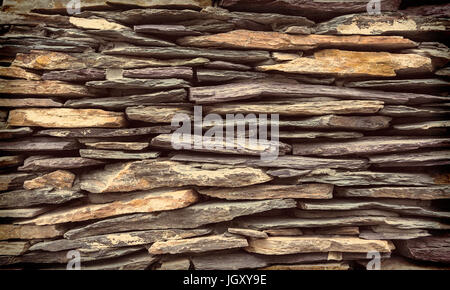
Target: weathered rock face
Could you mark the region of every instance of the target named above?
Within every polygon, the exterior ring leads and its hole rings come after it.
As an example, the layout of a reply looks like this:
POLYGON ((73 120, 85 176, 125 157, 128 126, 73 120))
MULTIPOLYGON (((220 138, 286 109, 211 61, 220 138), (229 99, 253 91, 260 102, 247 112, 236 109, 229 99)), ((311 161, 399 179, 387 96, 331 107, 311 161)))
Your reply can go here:
POLYGON ((60 170, 55 171, 36 178, 29 180, 25 181, 23 185, 25 189, 34 189, 41 188, 49 186, 58 189, 67 189, 71 188, 76 176, 72 173, 68 171, 60 170))
POLYGON ((250 240, 249 245, 246 249, 249 252, 268 255, 282 255, 300 253, 328 252, 332 251, 339 252, 369 252, 373 251, 384 252, 389 252, 395 248, 392 243, 387 241, 373 240, 365 240, 357 238, 349 237, 328 238, 324 237, 270 237, 266 239, 254 239, 250 240))
POLYGON ((12 110, 9 115, 8 124, 12 126, 36 126, 48 128, 72 128, 93 127, 116 128, 125 126, 126 120, 123 113, 111 112, 95 109, 72 109, 62 108, 60 109, 22 109, 12 110))
POLYGON ((50 213, 44 214, 32 220, 25 222, 39 225, 55 224, 103 218, 118 215, 141 212, 150 212, 175 209, 185 207, 197 201, 198 197, 194 191, 190 190, 171 190, 167 191, 146 192, 135 194, 134 196, 113 202, 104 204, 84 205, 71 208, 62 209, 50 213))
POLYGON ((366 48, 377 49, 393 49, 412 48, 417 46, 414 42, 402 37, 391 36, 339 36, 317 35, 296 35, 284 34, 276 32, 265 32, 242 30, 236 30, 231 32, 202 36, 188 36, 177 41, 181 45, 203 47, 217 47, 246 49, 285 50, 309 50, 319 48, 333 48, 337 47, 346 48, 357 48, 362 49, 366 48))
POLYGON ((210 167, 199 164, 187 164, 171 161, 149 160, 144 160, 126 163, 106 165, 105 169, 85 174, 81 179, 81 188, 90 192, 96 193, 107 192, 123 192, 139 190, 144 190, 162 187, 177 187, 190 185, 205 186, 213 186, 236 187, 250 185, 267 182, 272 179, 261 170, 248 167, 235 168, 231 167, 218 165, 210 167), (229 180, 230 176, 237 176, 238 180, 229 180))
POLYGON ((450 49, 446 46, 450 27, 450 4, 434 4, 443 1, 376 0, 98 0, 86 1, 52 0, 4 0, 0 5, 0 269, 66 269, 79 253, 82 270, 148 269, 155 270, 227 270, 250 269, 277 270, 330 270, 371 269, 377 266, 369 252, 379 252, 381 269, 449 269, 450 138, 449 128, 450 49))
POLYGON ((314 53, 314 58, 300 57, 284 63, 279 64, 258 66, 258 69, 262 71, 278 71, 292 73, 307 74, 330 75, 340 77, 393 77, 398 75, 402 75, 422 73, 431 73, 433 70, 432 62, 430 58, 412 54, 395 54, 380 52, 361 52, 338 50, 322 50, 314 53))

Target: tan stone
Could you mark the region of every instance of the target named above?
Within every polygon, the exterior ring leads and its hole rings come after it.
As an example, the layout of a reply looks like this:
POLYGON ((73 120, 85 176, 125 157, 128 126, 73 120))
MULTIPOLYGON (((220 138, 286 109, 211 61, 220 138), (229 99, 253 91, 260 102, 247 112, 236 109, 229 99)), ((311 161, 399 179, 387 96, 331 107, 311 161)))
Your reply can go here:
POLYGON ((257 185, 246 187, 221 189, 223 188, 199 189, 199 193, 213 197, 231 200, 248 199, 252 199, 293 198, 322 199, 332 199, 333 185, 327 184, 303 184, 299 185, 257 185))
POLYGON ((70 23, 78 28, 86 29, 105 30, 129 30, 129 28, 120 24, 108 21, 104 19, 90 19, 74 17, 70 17, 69 19, 70 23))
POLYGON ((199 47, 213 47, 228 48, 251 49, 258 49, 275 51, 276 50, 307 50, 319 48, 348 48, 392 49, 411 48, 417 47, 416 43, 408 39, 397 36, 361 36, 357 35, 347 36, 321 35, 295 35, 276 32, 241 30, 235 30, 230 32, 201 36, 190 36, 179 39, 178 44, 199 47))
POLYGON ((244 114, 255 113, 279 114, 285 116, 308 116, 332 114, 369 114, 378 112, 379 110, 383 108, 383 102, 379 101, 368 101, 346 100, 344 101, 334 101, 312 102, 289 102, 277 104, 278 103, 250 103, 228 104, 208 106, 205 109, 207 113, 228 114, 234 114, 237 112, 244 114))
POLYGON ((180 190, 163 190, 138 193, 128 198, 119 199, 113 202, 102 204, 95 204, 81 205, 68 208, 64 208, 48 213, 42 215, 34 219, 23 222, 27 224, 45 225, 81 221, 95 219, 99 219, 107 217, 135 213, 146 213, 165 210, 171 210, 185 207, 197 201, 198 197, 194 190, 188 189, 180 190))
POLYGON ((60 81, 41 81, 19 80, 0 80, 0 94, 21 95, 46 96, 57 96, 74 98, 89 97, 93 97, 94 93, 90 92, 87 87, 79 85, 67 83, 60 81))
POLYGON ((422 73, 431 73, 433 70, 432 62, 430 58, 414 54, 397 54, 385 52, 364 52, 348 51, 332 49, 315 52, 313 58, 307 57, 300 57, 284 63, 279 64, 259 66, 257 69, 263 71, 277 71, 293 73, 329 75, 343 77, 391 77, 399 75, 422 73))
POLYGON ((17 242, 1 242, 0 240, 0 256, 19 256, 21 255, 27 250, 28 246, 28 242, 21 242, 23 241, 17 242))
POLYGON ((23 225, 1 224, 0 227, 0 240, 19 239, 25 240, 32 239, 40 239, 53 238, 64 235, 64 230, 57 226, 53 225, 45 226, 23 225))
POLYGON ((59 189, 67 189, 71 188, 76 176, 76 175, 68 171, 62 170, 58 170, 44 175, 24 182, 24 189, 34 189, 38 188, 51 187, 59 189))
POLYGON ((303 237, 270 237, 266 239, 255 239, 249 241, 249 246, 245 249, 249 252, 267 255, 282 255, 300 253, 329 252, 349 252, 356 253, 376 251, 381 252, 391 252, 395 247, 390 241, 374 240, 366 240, 355 237, 334 237, 312 236, 307 236, 303 237))
POLYGON ((106 165, 104 170, 100 170, 89 172, 81 176, 81 188, 93 193, 112 192, 125 192, 150 189, 162 187, 176 187, 192 185, 203 186, 237 187, 263 183, 273 179, 262 170, 249 167, 234 167, 219 165, 214 165, 210 166, 198 164, 185 164, 178 162, 163 160, 144 160, 132 162, 106 165))
POLYGON ((12 126, 36 126, 48 128, 73 128, 94 127, 113 128, 124 127, 126 124, 126 120, 123 113, 119 112, 111 112, 98 109, 80 109, 58 108, 54 108, 50 109, 19 109, 10 111, 8 120, 8 124, 12 126))
POLYGON ((0 76, 5 77, 21 79, 32 80, 40 80, 41 78, 38 74, 32 73, 25 70, 19 67, 11 66, 9 67, 0 67, 0 76))
POLYGON ((342 262, 340 263, 326 263, 310 264, 288 265, 274 265, 262 268, 260 269, 263 270, 349 270, 350 267, 348 263, 342 262))
POLYGON ((218 235, 213 236, 199 237, 195 238, 176 240, 160 242, 156 242, 149 248, 149 252, 151 255, 166 254, 191 253, 198 253, 226 249, 239 248, 246 247, 248 244, 246 238, 234 237, 229 237, 218 235))

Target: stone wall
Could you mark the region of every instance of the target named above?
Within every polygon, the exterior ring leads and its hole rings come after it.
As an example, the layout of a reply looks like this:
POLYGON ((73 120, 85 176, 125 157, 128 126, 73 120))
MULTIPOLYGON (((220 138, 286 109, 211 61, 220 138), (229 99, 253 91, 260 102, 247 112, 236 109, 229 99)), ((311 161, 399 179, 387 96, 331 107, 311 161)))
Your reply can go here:
MULTIPOLYGON (((67 262, 80 255, 82 269, 356 269, 375 266, 379 256, 382 269, 448 268, 450 264, 449 181, 449 72, 449 4, 425 5, 428 1, 381 0, 379 14, 363 0, 333 2, 306 0, 218 0, 141 0, 81 1, 80 11, 66 5, 69 1, 32 1, 4 0, 0 20, 1 25, 0 74, 0 268, 65 269, 67 262), (237 138, 221 140, 217 132, 236 127, 225 119, 226 114, 268 114, 269 139, 258 144, 243 143, 237 138), (200 109, 203 116, 223 116, 224 122, 194 124, 191 134, 198 136, 185 142, 181 151, 173 147, 173 134, 181 123, 172 121, 175 116, 193 117, 200 109), (278 149, 278 157, 266 160, 261 156, 278 149), (279 127, 279 142, 273 140, 279 127), (216 138, 207 138, 214 129, 216 138)), ((246 126, 247 137, 255 133, 251 126, 246 126)))

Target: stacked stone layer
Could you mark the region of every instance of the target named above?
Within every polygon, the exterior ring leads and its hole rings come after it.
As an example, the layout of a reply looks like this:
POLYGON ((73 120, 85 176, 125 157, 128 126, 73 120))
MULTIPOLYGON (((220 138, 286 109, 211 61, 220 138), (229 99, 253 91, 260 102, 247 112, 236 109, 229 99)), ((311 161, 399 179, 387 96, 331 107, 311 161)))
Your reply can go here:
POLYGON ((69 14, 64 1, 28 1, 4 0, 1 13, 0 93, 0 268, 65 269, 74 249, 81 257, 81 269, 355 269, 373 267, 373 257, 381 258, 381 269, 446 269, 450 267, 449 203, 450 195, 449 80, 449 4, 426 5, 424 1, 381 0, 381 14, 367 14, 367 1, 353 0, 332 3, 325 1, 211 0, 81 1, 81 13, 69 14), (226 122, 226 114, 279 114, 279 120, 269 118, 268 127, 279 126, 279 144, 269 140, 258 145, 208 138, 201 135, 213 128, 227 129, 245 125, 247 137, 255 133, 248 124, 226 122), (192 129, 191 149, 175 150, 171 139, 178 126, 171 121, 179 113, 194 117, 194 107, 201 106, 202 113, 223 116, 223 124, 204 123, 192 129), (260 159, 277 146, 279 154, 275 160, 260 159), (200 139, 204 147, 195 146, 200 139))

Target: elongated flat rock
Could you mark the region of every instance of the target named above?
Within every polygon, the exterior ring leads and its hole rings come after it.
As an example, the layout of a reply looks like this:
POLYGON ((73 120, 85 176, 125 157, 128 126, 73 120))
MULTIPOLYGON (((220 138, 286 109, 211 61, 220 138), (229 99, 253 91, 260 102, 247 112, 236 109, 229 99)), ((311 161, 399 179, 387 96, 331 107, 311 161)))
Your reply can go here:
POLYGON ((245 114, 254 113, 278 114, 284 116, 310 116, 332 114, 372 114, 378 112, 383 106, 383 102, 377 101, 356 101, 345 100, 341 101, 308 102, 300 103, 291 102, 284 104, 279 104, 261 103, 257 104, 253 103, 227 104, 205 107, 205 111, 208 113, 227 114, 233 114, 237 112, 245 114))
POLYGON ((31 208, 25 208, 5 209, 0 209, 0 217, 5 218, 31 218, 48 211, 51 210, 51 207, 35 207, 31 208))
POLYGON ((91 107, 106 109, 123 109, 128 107, 132 107, 142 105, 154 105, 160 103, 183 102, 186 100, 187 92, 183 89, 176 89, 172 90, 143 94, 118 97, 98 98, 90 98, 74 100, 68 100, 64 105, 65 107, 80 108, 93 108, 91 107))
POLYGON ((268 262, 264 259, 258 256, 249 254, 242 251, 230 253, 223 253, 205 254, 196 256, 192 258, 192 262, 196 270, 230 270, 249 269, 260 268, 268 265, 268 262))
POLYGON ((152 213, 146 214, 136 214, 106 219, 95 222, 89 225, 70 230, 65 233, 65 238, 72 239, 89 236, 114 232, 132 231, 137 230, 177 228, 183 229, 190 228, 195 228, 203 225, 232 220, 237 217, 260 213, 275 209, 284 209, 293 208, 297 205, 295 201, 291 199, 274 199, 272 200, 246 201, 233 202, 225 201, 212 201, 196 204, 180 209, 162 212, 157 214, 152 213))
POLYGON ((201 36, 189 36, 182 38, 177 41, 180 45, 216 48, 214 47, 227 48, 250 49, 260 49, 272 51, 281 50, 308 50, 320 48, 334 48, 361 49, 366 48, 383 50, 388 49, 417 48, 417 44, 410 40, 397 36, 342 36, 320 35, 295 35, 276 32, 241 30, 235 30, 230 32, 201 36))
POLYGON ((396 247, 389 241, 373 240, 364 240, 359 238, 349 237, 326 237, 314 236, 312 237, 270 237, 266 239, 255 239, 249 241, 249 245, 246 249, 247 252, 269 255, 282 255, 300 253, 327 252, 370 252, 374 251, 383 252, 389 252, 396 247))
POLYGON ((0 256, 19 256, 23 254, 27 249, 29 247, 27 242, 19 241, 21 242, 1 241, 0 242, 0 256))
POLYGON ((174 78, 179 79, 192 80, 193 76, 193 72, 192 68, 188 67, 184 67, 180 66, 181 67, 162 67, 158 68, 158 67, 153 68, 133 69, 123 71, 123 77, 132 78, 154 79, 158 79, 162 78, 163 79, 174 78))
POLYGON ((338 156, 354 154, 370 154, 405 151, 423 148, 441 147, 445 147, 449 145, 450 139, 440 138, 421 138, 399 137, 367 137, 352 141, 343 141, 338 143, 330 142, 307 144, 293 144, 293 155, 308 155, 331 156, 338 156))
POLYGON ((8 119, 8 123, 12 126, 36 126, 48 128, 72 128, 93 127, 116 128, 125 126, 126 120, 123 113, 117 112, 111 112, 98 109, 79 109, 57 108, 52 109, 19 109, 10 111, 8 119))
POLYGON ((343 262, 339 262, 337 263, 323 263, 309 264, 287 265, 272 265, 268 267, 264 267, 260 269, 262 270, 332 270, 336 271, 337 270, 349 270, 351 266, 347 263, 343 262))
POLYGON ((365 136, 361 133, 355 132, 350 132, 336 131, 332 132, 306 131, 282 131, 278 134, 280 139, 314 139, 318 138, 333 139, 354 139, 359 138, 365 136))
POLYGON ((15 108, 24 107, 62 107, 63 105, 62 103, 55 101, 52 99, 41 99, 31 98, 19 99, 13 98, 9 99, 5 98, 1 98, 3 99, 0 99, 0 107, 11 107, 15 108))
POLYGON ((97 160, 79 157, 63 157, 39 156, 33 156, 28 158, 24 161, 24 165, 18 168, 18 171, 37 171, 44 170, 67 169, 73 169, 86 167, 100 165, 104 164, 104 162, 97 160))
POLYGON ((32 50, 29 54, 22 53, 18 53, 12 65, 24 68, 50 71, 53 70, 68 70, 92 68, 100 69, 104 69, 112 67, 124 69, 129 69, 151 67, 184 66, 192 66, 201 65, 209 62, 207 58, 184 59, 156 60, 158 59, 127 57, 120 57, 108 55, 92 53, 81 54, 73 56, 65 53, 41 51, 32 50))
POLYGON ((118 192, 140 190, 144 190, 161 187, 177 187, 189 185, 208 186, 237 187, 267 182, 272 179, 261 170, 248 167, 243 167, 215 166, 211 168, 204 166, 192 164, 185 164, 173 161, 155 160, 144 160, 134 162, 113 164, 107 165, 104 170, 100 170, 86 173, 81 178, 81 188, 90 192, 96 193, 107 192, 118 192))
POLYGON ((337 17, 329 21, 321 23, 316 27, 316 33, 321 34, 346 35, 352 35, 356 34, 361 35, 380 35, 391 34, 400 35, 408 37, 416 37, 426 34, 424 33, 440 32, 444 32, 449 24, 448 21, 432 17, 420 17, 398 14, 381 14, 379 15, 357 14, 347 15, 337 17))
MULTIPOLYGON (((162 47, 154 48, 136 47, 119 47, 103 51, 104 54, 111 55, 127 55, 143 57, 154 57, 159 59, 182 58, 195 58, 200 57, 215 60, 248 63, 264 61, 270 59, 270 54, 265 51, 236 51, 226 50, 193 48, 191 47, 187 48, 181 47, 162 47)), ((189 45, 193 47, 198 45, 189 45)))
POLYGON ((285 198, 293 198, 297 199, 301 198, 314 199, 328 199, 332 198, 333 186, 328 184, 304 184, 302 185, 256 185, 248 187, 244 187, 235 189, 219 189, 215 188, 211 189, 198 189, 199 193, 213 197, 230 200, 251 199, 262 199, 285 198))
POLYGON ((300 84, 296 82, 276 80, 255 80, 251 81, 242 81, 230 84, 201 87, 194 87, 189 89, 189 100, 199 104, 205 104, 249 99, 259 97, 289 97, 291 98, 330 97, 359 100, 369 100, 382 101, 388 104, 404 104, 409 103, 414 104, 436 102, 443 102, 447 100, 446 98, 431 95, 406 93, 387 93, 374 90, 370 90, 321 85, 300 84))
MULTIPOLYGON (((269 12, 276 11, 292 15, 300 15, 314 18, 315 19, 325 19, 336 16, 346 14, 367 12, 367 1, 356 0, 333 2, 333 6, 328 2, 303 0, 292 2, 293 1, 253 0, 220 0, 220 6, 229 9, 241 11, 269 12)), ((397 0, 382 0, 380 3, 380 11, 396 11, 399 7, 401 1, 397 0)))
POLYGON ((61 71, 55 71, 45 72, 42 77, 42 79, 47 80, 54 80, 72 82, 81 82, 101 80, 105 80, 106 76, 105 70, 101 69, 89 68, 83 69, 73 69, 61 71))
POLYGON ((421 238, 396 242, 397 249, 402 255, 407 257, 419 260, 446 263, 450 261, 449 237, 448 234, 441 236, 425 237, 421 238))
POLYGON ((441 212, 428 206, 428 204, 419 200, 396 200, 388 199, 366 200, 362 199, 358 200, 335 199, 327 201, 322 201, 318 200, 312 201, 299 201, 299 207, 308 210, 345 210, 368 209, 392 210, 391 211, 421 216, 440 217, 450 217, 450 213, 446 212, 441 212))
POLYGON ((404 186, 425 186, 441 184, 445 184, 446 182, 441 183, 439 176, 433 176, 421 173, 404 173, 382 172, 359 171, 349 172, 330 170, 332 171, 323 170, 322 172, 318 171, 299 177, 297 181, 301 183, 310 182, 329 183, 338 186, 362 186, 385 185, 396 186, 400 184, 404 186))
POLYGON ((217 235, 213 235, 215 236, 200 237, 188 239, 177 240, 162 242, 156 242, 149 248, 149 252, 151 255, 166 254, 191 253, 198 253, 224 249, 241 248, 248 246, 247 240, 245 238, 233 237, 229 237, 217 235))
POLYGON ((446 91, 450 86, 450 82, 444 80, 438 79, 409 79, 407 80, 375 80, 363 81, 349 82, 345 83, 345 87, 362 88, 389 91, 417 92, 430 93, 437 93, 441 91, 446 91))
POLYGON ((19 225, 3 224, 0 227, 0 240, 19 239, 23 240, 34 239, 38 239, 55 238, 63 235, 64 231, 61 227, 56 226, 52 225, 48 226, 19 225))
POLYGON ((244 72, 240 71, 220 70, 215 70, 197 69, 197 77, 200 82, 223 82, 239 80, 258 79, 267 78, 268 76, 267 74, 256 72, 244 72))
POLYGON ((337 196, 344 197, 359 197, 382 198, 396 198, 417 199, 424 200, 445 199, 450 198, 450 187, 446 186, 437 186, 433 187, 386 187, 364 188, 338 188, 336 194, 337 196))
POLYGON ((375 166, 380 167, 404 167, 427 166, 446 165, 450 164, 450 150, 441 150, 437 151, 419 152, 404 153, 390 154, 370 156, 368 161, 375 166))
POLYGON ((9 151, 21 152, 36 151, 59 151, 79 149, 79 146, 75 140, 69 139, 65 139, 67 140, 51 137, 29 137, 21 139, 16 139, 13 141, 8 141, 0 142, 0 150, 9 151))
POLYGON ((182 239, 187 238, 205 235, 211 232, 211 230, 207 229, 177 230, 169 229, 167 230, 154 230, 129 232, 101 235, 77 239, 71 240, 63 239, 38 243, 30 247, 29 251, 34 251, 38 250, 55 252, 78 248, 90 248, 95 249, 124 247, 142 245, 147 245, 159 241, 182 239))
POLYGON ((86 149, 80 149, 79 153, 81 157, 85 158, 98 159, 104 159, 127 160, 133 160, 152 159, 156 158, 160 156, 160 152, 153 152, 133 153, 121 151, 113 150, 86 149))
POLYGON ((203 137, 197 138, 199 136, 189 135, 187 139, 185 135, 181 140, 175 139, 173 134, 161 134, 152 139, 151 146, 163 148, 172 149, 177 147, 195 151, 206 152, 211 152, 229 154, 252 155, 274 154, 275 156, 284 155, 291 151, 291 147, 286 143, 264 140, 245 139, 241 141, 237 139, 228 140, 227 138, 220 140, 213 140, 207 137, 203 137), (199 142, 201 142, 202 147, 197 147, 199 142))
POLYGON ((164 125, 162 126, 141 127, 135 128, 112 129, 92 128, 68 129, 48 129, 39 131, 35 134, 38 136, 68 137, 73 137, 77 138, 82 137, 118 137, 137 136, 141 136, 151 134, 171 133, 171 126, 164 125))
POLYGON ((393 128, 399 130, 426 130, 436 128, 449 128, 450 126, 450 121, 425 121, 427 122, 423 122, 408 124, 394 125, 393 128))
POLYGON ((42 188, 44 189, 26 190, 18 190, 2 193, 0 196, 0 208, 14 208, 27 207, 36 205, 49 204, 61 204, 72 200, 77 199, 84 197, 83 194, 76 190, 52 190, 52 188, 42 188))
POLYGON ((86 83, 86 86, 91 87, 102 89, 135 89, 158 90, 171 89, 187 87, 189 86, 189 83, 183 80, 177 79, 141 79, 123 78, 118 79, 98 81, 91 81, 86 83))
POLYGON ((182 153, 173 155, 170 160, 179 161, 187 161, 207 163, 216 163, 228 165, 242 165, 256 167, 288 168, 304 170, 307 170, 323 168, 343 168, 350 169, 367 168, 367 161, 363 159, 342 159, 322 158, 298 156, 287 155, 278 157, 277 159, 269 161, 262 160, 259 158, 248 157, 244 158, 236 157, 231 157, 216 155, 211 155, 191 153, 190 154, 182 153))
POLYGON ((149 192, 144 192, 135 195, 130 198, 123 198, 110 203, 102 204, 81 205, 68 208, 62 208, 58 210, 44 214, 34 219, 26 221, 27 224, 45 225, 97 219, 113 216, 132 213, 161 211, 164 210, 171 210, 184 207, 196 202, 198 198, 197 194, 192 190, 164 190, 149 192))
POLYGON ((401 106, 397 106, 387 105, 378 113, 385 116, 400 117, 430 117, 439 116, 443 115, 450 114, 450 110, 445 108, 433 107, 417 107, 401 106))
POLYGON ((18 80, 0 80, 0 93, 3 94, 26 95, 41 96, 56 96, 72 98, 88 97, 92 97, 95 95, 87 89, 87 88, 83 86, 57 81, 40 81, 18 80))
POLYGON ((84 143, 84 145, 91 148, 102 149, 116 149, 123 150, 138 151, 142 150, 148 147, 150 143, 146 142, 122 142, 106 141, 102 141, 100 142, 88 142, 84 143))
MULTIPOLYGON (((331 212, 334 216, 324 217, 327 211, 320 211, 317 218, 290 218, 258 217, 240 218, 238 222, 239 226, 260 230, 284 229, 285 228, 291 229, 302 228, 317 228, 343 226, 360 226, 383 225, 394 227, 400 229, 425 229, 444 230, 449 228, 449 225, 443 223, 433 219, 427 218, 395 217, 377 214, 378 215, 371 216, 366 215, 365 212, 371 210, 365 210, 360 212, 358 217, 353 215, 347 216, 334 217, 335 212, 331 212)), ((342 211, 345 213, 348 211, 342 211)))
POLYGON ((41 78, 38 74, 32 73, 25 70, 19 67, 12 66, 10 67, 1 67, 0 70, 0 76, 18 79, 35 80, 40 80, 41 78))
POLYGON ((183 114, 192 115, 192 111, 189 107, 183 106, 173 106, 155 105, 147 106, 127 107, 125 112, 128 118, 128 119, 152 123, 171 123, 173 118, 177 114, 183 114))
POLYGON ((340 77, 393 77, 398 75, 402 75, 422 73, 431 73, 433 68, 431 59, 423 56, 412 54, 393 54, 385 52, 361 52, 338 50, 322 50, 314 53, 314 58, 304 57, 300 57, 284 63, 279 64, 259 66, 257 69, 261 71, 278 71, 291 73, 308 74, 328 75, 340 77))
POLYGON ((22 186, 26 189, 34 189, 48 187, 52 187, 58 189, 67 189, 71 188, 76 177, 76 175, 68 171, 62 170, 58 170, 35 178, 34 179, 26 180, 22 186))

